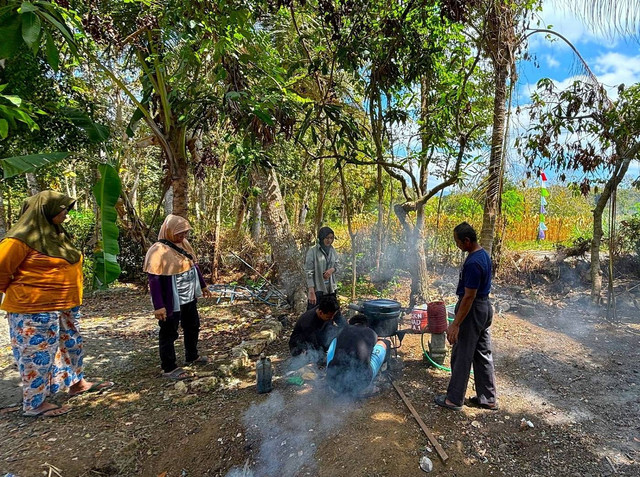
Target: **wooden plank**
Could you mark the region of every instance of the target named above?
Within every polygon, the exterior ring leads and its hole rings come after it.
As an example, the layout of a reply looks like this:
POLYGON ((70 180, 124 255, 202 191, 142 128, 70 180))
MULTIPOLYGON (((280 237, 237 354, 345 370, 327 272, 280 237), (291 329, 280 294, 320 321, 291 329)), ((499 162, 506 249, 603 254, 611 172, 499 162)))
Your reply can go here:
POLYGON ((430 442, 436 450, 443 463, 448 460, 448 455, 437 440, 433 434, 428 428, 406 396, 397 384, 389 377, 391 383, 411 413, 418 423, 430 442))

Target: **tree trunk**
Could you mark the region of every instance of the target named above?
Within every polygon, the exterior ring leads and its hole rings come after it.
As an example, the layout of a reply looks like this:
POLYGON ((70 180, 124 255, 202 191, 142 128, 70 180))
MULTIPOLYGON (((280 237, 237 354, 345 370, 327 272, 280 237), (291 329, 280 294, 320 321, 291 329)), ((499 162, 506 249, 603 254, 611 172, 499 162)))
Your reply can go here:
MULTIPOLYGON (((134 209, 138 206, 138 189, 140 185, 141 171, 140 167, 136 171, 134 182, 131 188, 129 193, 129 197, 131 204, 134 209)), ((75 187, 75 181, 74 183, 74 189, 75 187)))
POLYGON ((314 236, 321 227, 324 219, 323 215, 324 205, 325 188, 324 167, 324 159, 320 158, 318 162, 318 180, 317 203, 316 212, 314 226, 314 236))
POLYGON ((251 238, 255 243, 259 243, 262 231, 262 210, 259 199, 256 196, 254 204, 251 225, 251 238))
POLYGON ((304 226, 309 209, 308 202, 309 193, 309 189, 310 188, 306 187, 303 196, 299 212, 297 216, 297 223, 298 227, 304 226))
POLYGON ((635 154, 628 154, 622 161, 619 166, 608 180, 593 211, 593 237, 591 247, 591 265, 590 269, 591 287, 591 299, 593 303, 600 303, 601 298, 602 282, 600 271, 600 247, 603 235, 602 220, 602 215, 607 203, 613 192, 617 188, 624 177, 635 154))
POLYGON ((218 185, 218 191, 216 203, 215 220, 213 239, 212 275, 214 281, 217 281, 219 275, 218 271, 220 258, 220 242, 221 216, 222 202, 224 190, 225 169, 226 163, 226 159, 221 163, 220 173, 220 177, 218 185))
POLYGON ((26 180, 29 193, 30 196, 36 195, 40 192, 40 188, 34 173, 25 173, 26 180))
POLYGON ((419 205, 416 214, 416 224, 413 229, 412 238, 409 249, 414 257, 409 257, 410 263, 414 263, 412 274, 412 280, 410 302, 409 306, 412 307, 418 303, 424 303, 429 301, 428 290, 428 271, 426 265, 426 255, 424 247, 424 239, 423 235, 424 227, 424 205, 419 205))
POLYGON ((506 106, 508 66, 504 65, 496 65, 493 117, 493 124, 487 188, 485 199, 482 228, 480 242, 481 246, 491 255, 495 233, 495 226, 499 208, 500 195, 502 176, 502 161, 504 138, 504 133, 506 121, 506 106))
POLYGON ((245 190, 240 197, 240 203, 237 210, 236 216, 236 220, 234 226, 234 234, 239 237, 245 219, 247 207, 248 197, 248 191, 245 190))
POLYGON ((71 193, 70 197, 76 199, 78 198, 77 185, 77 178, 75 174, 71 175, 70 180, 71 186, 70 184, 71 189, 71 193))
MULTIPOLYGON (((409 257, 412 270, 412 281, 410 301, 410 307, 413 307, 417 302, 428 302, 428 288, 429 284, 424 243, 424 203, 418 202, 416 209, 416 221, 410 236, 409 249, 413 257, 409 257)), ((420 161, 419 176, 419 185, 418 196, 424 196, 428 189, 429 162, 426 155, 431 146, 429 136, 423 127, 420 134, 422 156, 420 161)), ((431 92, 430 75, 421 75, 421 119, 426 125, 430 106, 433 100, 431 92)))
POLYGON ((164 201, 163 206, 164 206, 165 216, 166 216, 173 213, 174 195, 173 190, 173 186, 170 186, 166 193, 164 197, 164 201))
POLYGON ((302 205, 299 215, 298 220, 298 226, 304 226, 309 209, 309 208, 306 202, 302 205))
POLYGON ((340 163, 338 163, 342 192, 343 192, 344 208, 346 216, 348 232, 350 237, 351 253, 352 275, 351 300, 355 302, 356 294, 357 272, 356 236, 356 235, 353 231, 351 217, 350 201, 349 200, 343 169, 340 163))
POLYGON ((173 199, 172 208, 172 214, 187 218, 188 216, 188 207, 189 203, 188 198, 189 193, 188 184, 188 168, 187 153, 185 139, 185 131, 183 127, 178 127, 174 126, 170 131, 168 139, 169 144, 173 152, 173 160, 169 162, 169 169, 172 180, 173 199))
POLYGON ((263 204, 263 214, 265 219, 267 242, 271 245, 274 259, 278 268, 280 282, 285 291, 289 301, 297 314, 306 311, 307 297, 306 280, 302 264, 302 257, 292 234, 276 174, 272 168, 267 169, 256 165, 251 168, 251 181, 258 186, 262 192, 260 197, 263 204))
MULTIPOLYGON (((603 234, 602 222, 602 218, 604 206, 599 207, 602 198, 599 200, 593 212, 593 236, 591 246, 591 261, 590 268, 591 290, 591 299, 593 303, 599 304, 601 295, 602 284, 602 280, 600 272, 600 246, 603 234)), ((606 205, 606 198, 603 203, 606 205)))
POLYGON ((378 197, 378 212, 376 232, 376 255, 375 259, 376 267, 376 274, 379 278, 381 270, 382 245, 384 224, 384 206, 383 201, 384 197, 384 193, 382 181, 382 166, 378 163, 376 181, 378 197))
POLYGON ((424 250, 422 235, 424 220, 424 205, 418 205, 416 212, 416 225, 412 227, 407 220, 407 213, 404 209, 402 204, 398 204, 394 206, 394 211, 404 229, 407 246, 407 251, 409 255, 406 260, 411 277, 411 289, 409 307, 413 307, 419 302, 424 302, 428 300, 428 273, 426 267, 426 258, 424 250))

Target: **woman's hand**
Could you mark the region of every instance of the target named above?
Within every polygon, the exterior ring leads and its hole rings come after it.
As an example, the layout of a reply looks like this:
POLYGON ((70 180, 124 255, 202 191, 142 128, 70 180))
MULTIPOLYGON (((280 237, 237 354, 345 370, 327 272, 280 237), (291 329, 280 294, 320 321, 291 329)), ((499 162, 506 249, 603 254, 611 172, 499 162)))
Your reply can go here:
POLYGON ((308 293, 308 301, 313 305, 315 305, 317 301, 316 295, 314 289, 310 289, 308 293))
POLYGON ((212 292, 207 288, 209 287, 206 287, 202 289, 202 293, 204 298, 210 298, 213 296, 212 292))
POLYGON ((328 280, 335 271, 335 268, 330 268, 323 273, 323 278, 326 280, 328 280))
POLYGON ((154 310, 154 314, 156 318, 160 321, 165 321, 167 317, 166 309, 164 307, 156 310, 154 310))

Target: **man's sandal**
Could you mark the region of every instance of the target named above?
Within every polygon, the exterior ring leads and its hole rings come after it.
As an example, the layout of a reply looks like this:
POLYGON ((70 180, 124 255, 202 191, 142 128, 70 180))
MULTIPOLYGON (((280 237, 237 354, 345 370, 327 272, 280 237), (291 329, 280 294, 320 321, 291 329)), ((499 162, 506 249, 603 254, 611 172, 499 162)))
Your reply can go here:
POLYGON ((473 396, 468 399, 469 403, 474 407, 478 407, 494 411, 497 411, 499 408, 497 403, 492 404, 494 405, 488 404, 481 404, 476 396, 473 396))
POLYGON ((192 361, 191 361, 184 363, 188 366, 193 365, 204 365, 209 364, 210 360, 207 356, 199 356, 199 357, 192 361))
POLYGON ((190 378, 191 376, 189 373, 182 368, 179 367, 173 370, 174 371, 162 373, 162 377, 172 380, 182 380, 190 378))
POLYGON ((462 410, 462 406, 457 406, 452 404, 448 404, 446 401, 447 397, 446 395, 440 395, 435 397, 434 402, 438 405, 445 408, 456 411, 460 411, 462 410))

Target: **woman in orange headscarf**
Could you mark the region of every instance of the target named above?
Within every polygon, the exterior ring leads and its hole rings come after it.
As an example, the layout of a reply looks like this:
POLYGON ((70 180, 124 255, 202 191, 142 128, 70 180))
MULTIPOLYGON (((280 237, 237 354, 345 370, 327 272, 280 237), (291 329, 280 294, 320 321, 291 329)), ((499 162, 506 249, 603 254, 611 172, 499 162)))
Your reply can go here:
POLYGON ((200 326, 199 315, 197 309, 197 298, 211 296, 196 261, 194 250, 186 238, 191 228, 189 222, 182 217, 170 214, 166 218, 160 230, 158 241, 147 252, 144 264, 144 270, 148 275, 150 291, 155 315, 160 325, 159 342, 159 351, 164 377, 171 379, 183 379, 189 376, 185 370, 177 366, 174 343, 178 336, 178 328, 181 323, 184 332, 185 360, 186 364, 206 364, 209 358, 199 355, 197 348, 200 326))

